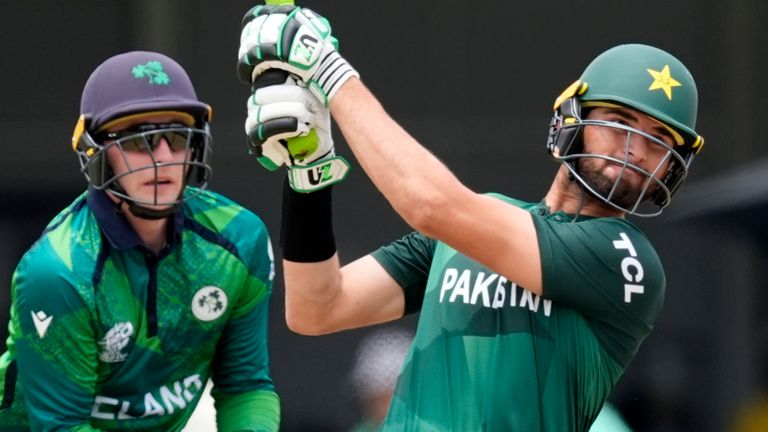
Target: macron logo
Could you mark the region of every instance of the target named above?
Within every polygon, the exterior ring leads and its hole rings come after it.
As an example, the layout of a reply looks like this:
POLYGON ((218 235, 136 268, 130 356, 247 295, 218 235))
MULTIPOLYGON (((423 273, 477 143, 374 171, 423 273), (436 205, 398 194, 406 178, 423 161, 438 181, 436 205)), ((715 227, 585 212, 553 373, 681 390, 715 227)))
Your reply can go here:
POLYGON ((42 338, 45 336, 47 329, 50 324, 52 320, 53 316, 47 316, 45 312, 41 310, 37 312, 32 311, 31 313, 34 325, 40 338, 42 338))

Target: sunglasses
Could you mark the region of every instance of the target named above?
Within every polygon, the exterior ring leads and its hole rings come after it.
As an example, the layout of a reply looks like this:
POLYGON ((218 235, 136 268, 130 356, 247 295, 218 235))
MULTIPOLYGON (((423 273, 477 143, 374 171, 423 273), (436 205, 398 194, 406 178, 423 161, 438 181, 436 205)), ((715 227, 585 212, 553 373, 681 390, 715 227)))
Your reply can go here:
POLYGON ((95 137, 98 142, 104 143, 108 141, 113 141, 125 151, 130 152, 138 152, 149 153, 154 151, 164 139, 172 152, 186 151, 187 147, 194 130, 182 124, 170 123, 163 124, 143 124, 134 126, 129 129, 113 132, 109 132, 101 134, 95 137))

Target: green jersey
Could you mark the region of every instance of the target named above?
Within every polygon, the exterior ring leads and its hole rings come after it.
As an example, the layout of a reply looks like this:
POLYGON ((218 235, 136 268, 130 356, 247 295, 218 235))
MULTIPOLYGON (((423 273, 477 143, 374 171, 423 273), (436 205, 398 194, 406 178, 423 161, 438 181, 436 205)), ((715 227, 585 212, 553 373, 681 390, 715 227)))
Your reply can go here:
POLYGON ((494 195, 530 212, 538 235, 543 279, 543 296, 536 295, 442 243, 414 233, 376 251, 373 255, 404 289, 407 301, 423 294, 416 336, 404 363, 383 431, 550 431, 587 431, 612 389, 650 331, 663 303, 665 278, 659 258, 647 239, 634 224, 620 218, 573 218, 561 212, 550 214, 544 205, 526 203, 494 195))
POLYGON ((277 430, 279 422, 279 401, 268 369, 267 314, 274 270, 270 241, 264 224, 256 215, 216 193, 204 191, 197 197, 184 203, 170 219, 166 246, 157 255, 148 250, 104 191, 89 190, 59 214, 21 260, 13 276, 11 318, 7 352, 0 359, 0 380, 3 390, 0 412, 0 430, 130 430, 177 431, 183 428, 199 400, 208 379, 213 379, 219 431, 277 430))

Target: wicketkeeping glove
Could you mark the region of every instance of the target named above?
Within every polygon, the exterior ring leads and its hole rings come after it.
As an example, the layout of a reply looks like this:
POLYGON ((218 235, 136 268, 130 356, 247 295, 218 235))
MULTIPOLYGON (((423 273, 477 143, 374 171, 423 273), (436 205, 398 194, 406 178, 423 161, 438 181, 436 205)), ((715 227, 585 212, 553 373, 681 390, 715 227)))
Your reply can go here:
POLYGON ((283 70, 272 69, 261 74, 253 84, 253 93, 247 101, 248 116, 245 122, 245 131, 249 138, 250 153, 254 155, 263 166, 270 170, 275 170, 284 164, 288 169, 288 178, 290 186, 298 192, 311 192, 342 181, 348 173, 349 165, 345 159, 335 156, 330 125, 330 115, 327 108, 319 103, 307 89, 305 85, 283 70))
POLYGON ((285 70, 299 77, 325 107, 345 81, 354 76, 359 77, 358 72, 338 53, 337 40, 331 36, 330 22, 308 9, 291 6, 256 6, 244 16, 238 55, 238 75, 242 81, 251 82, 264 71, 270 68, 277 68, 285 70))

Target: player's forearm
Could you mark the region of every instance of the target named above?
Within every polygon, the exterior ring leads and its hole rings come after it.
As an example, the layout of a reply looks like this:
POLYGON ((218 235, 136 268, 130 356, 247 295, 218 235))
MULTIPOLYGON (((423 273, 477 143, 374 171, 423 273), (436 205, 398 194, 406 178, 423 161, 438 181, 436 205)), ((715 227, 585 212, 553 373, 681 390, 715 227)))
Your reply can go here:
POLYGON ((338 255, 334 254, 330 259, 318 262, 304 263, 283 260, 283 265, 285 288, 286 323, 292 331, 306 335, 318 335, 332 332, 337 330, 330 321, 335 315, 333 311, 334 305, 340 294, 341 288, 338 255))
POLYGON ((536 234, 529 213, 496 199, 475 193, 466 187, 435 157, 423 147, 387 114, 379 102, 357 78, 351 78, 339 91, 331 103, 330 108, 348 143, 364 170, 402 218, 417 231, 431 238, 439 240, 512 280, 534 290, 541 288, 536 234), (506 232, 509 236, 499 236, 498 232, 506 232))
POLYGON ((403 219, 415 229, 427 235, 440 237, 441 232, 435 230, 446 229, 447 225, 441 222, 441 218, 448 218, 450 209, 456 209, 466 195, 471 194, 441 162, 422 146, 388 115, 380 104, 359 79, 352 78, 344 85, 331 102, 331 111, 355 156, 369 177, 403 219))

